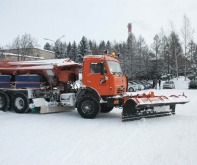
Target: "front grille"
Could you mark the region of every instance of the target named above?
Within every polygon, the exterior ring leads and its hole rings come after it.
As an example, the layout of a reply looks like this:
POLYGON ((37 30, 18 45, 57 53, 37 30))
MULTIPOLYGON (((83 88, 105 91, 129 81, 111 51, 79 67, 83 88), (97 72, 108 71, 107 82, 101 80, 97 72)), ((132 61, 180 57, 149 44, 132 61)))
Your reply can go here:
POLYGON ((124 87, 119 87, 121 88, 117 88, 117 94, 121 94, 124 93, 124 87))

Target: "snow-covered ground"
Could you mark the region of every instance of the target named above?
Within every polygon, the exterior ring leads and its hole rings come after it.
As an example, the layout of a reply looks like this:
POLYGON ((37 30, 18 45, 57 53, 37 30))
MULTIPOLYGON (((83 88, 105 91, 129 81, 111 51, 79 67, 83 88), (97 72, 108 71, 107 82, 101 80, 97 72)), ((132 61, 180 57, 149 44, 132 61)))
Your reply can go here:
POLYGON ((12 112, 4 112, 0 111, 0 164, 3 165, 75 165, 140 165, 165 165, 169 164, 178 165, 193 165, 197 163, 197 110, 196 106, 197 94, 197 90, 188 90, 188 81, 181 80, 175 81, 176 89, 168 90, 154 90, 156 94, 162 95, 181 94, 184 92, 189 98, 190 102, 184 105, 178 105, 176 108, 176 115, 158 118, 142 119, 137 121, 121 122, 121 109, 116 108, 111 112, 107 114, 101 114, 95 119, 84 119, 80 117, 76 110, 59 113, 47 114, 38 114, 34 113, 20 114, 12 112))

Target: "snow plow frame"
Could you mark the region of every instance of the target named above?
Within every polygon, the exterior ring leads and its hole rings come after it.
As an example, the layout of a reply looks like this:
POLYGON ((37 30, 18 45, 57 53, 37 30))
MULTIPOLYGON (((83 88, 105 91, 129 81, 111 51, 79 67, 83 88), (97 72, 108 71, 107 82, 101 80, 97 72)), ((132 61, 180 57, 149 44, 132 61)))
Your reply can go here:
POLYGON ((184 104, 189 102, 189 100, 184 94, 183 92, 183 95, 175 96, 177 95, 172 95, 168 97, 166 96, 155 96, 153 91, 148 94, 136 95, 131 97, 126 98, 123 106, 122 117, 122 121, 134 120, 138 120, 142 118, 151 118, 155 117, 168 116, 172 114, 174 115, 175 113, 176 104, 184 104))

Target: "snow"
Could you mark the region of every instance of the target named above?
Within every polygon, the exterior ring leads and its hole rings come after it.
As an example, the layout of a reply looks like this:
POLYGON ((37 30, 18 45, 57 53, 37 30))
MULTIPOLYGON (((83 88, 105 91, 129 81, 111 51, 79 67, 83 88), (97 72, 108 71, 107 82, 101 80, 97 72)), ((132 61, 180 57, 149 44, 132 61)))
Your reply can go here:
POLYGON ((51 59, 45 60, 29 61, 8 61, 8 64, 11 65, 58 65, 56 66, 69 65, 78 64, 79 66, 79 64, 72 61, 68 58, 64 58, 66 59, 51 59))
POLYGON ((5 70, 6 67, 6 70, 14 70, 12 69, 22 70, 26 69, 27 70, 33 70, 44 69, 42 70, 54 69, 54 66, 57 65, 58 67, 69 66, 81 66, 81 64, 76 63, 68 58, 64 59, 53 59, 45 60, 29 61, 10 61, 3 63, 5 62, 0 62, 1 66, 0 65, 0 70, 5 70), (8 68, 7 65, 12 65, 16 67, 14 68, 15 67, 8 68), (30 66, 31 65, 33 66, 30 66))
MULTIPOLYGON (((0 152, 0 164, 5 165, 19 165, 23 164, 34 165, 60 165, 64 164, 81 165, 109 165, 113 164, 118 165, 128 165, 132 164, 139 165, 162 165, 171 164, 175 165, 196 164, 197 160, 197 115, 196 102, 197 90, 188 90, 188 81, 180 80, 175 80, 176 89, 154 90, 155 94, 164 95, 168 96, 172 94, 180 94, 184 93, 191 101, 185 105, 176 105, 176 115, 164 117, 147 119, 142 119, 137 121, 121 122, 121 109, 116 108, 111 112, 107 114, 99 114, 96 119, 84 119, 80 117, 76 110, 58 113, 46 114, 31 113, 23 114, 18 114, 14 112, 4 112, 0 111, 0 152)), ((150 92, 150 90, 145 92, 150 92)))
POLYGON ((3 53, 3 55, 9 56, 22 57, 30 58, 37 59, 42 59, 43 61, 44 57, 38 57, 25 55, 18 54, 10 53, 3 53))

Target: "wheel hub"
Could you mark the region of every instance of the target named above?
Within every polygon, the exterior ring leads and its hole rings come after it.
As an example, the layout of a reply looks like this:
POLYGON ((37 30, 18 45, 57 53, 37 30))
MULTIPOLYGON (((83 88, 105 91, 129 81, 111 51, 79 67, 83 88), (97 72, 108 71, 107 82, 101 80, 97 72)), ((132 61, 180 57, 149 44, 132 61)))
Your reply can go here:
POLYGON ((15 105, 18 109, 22 109, 24 106, 24 100, 21 98, 17 98, 15 101, 15 105))
POLYGON ((82 110, 84 113, 91 114, 93 112, 92 107, 93 109, 93 105, 92 102, 88 101, 84 101, 86 102, 83 102, 82 106, 82 110))

